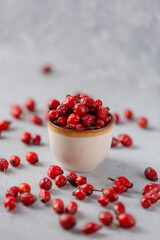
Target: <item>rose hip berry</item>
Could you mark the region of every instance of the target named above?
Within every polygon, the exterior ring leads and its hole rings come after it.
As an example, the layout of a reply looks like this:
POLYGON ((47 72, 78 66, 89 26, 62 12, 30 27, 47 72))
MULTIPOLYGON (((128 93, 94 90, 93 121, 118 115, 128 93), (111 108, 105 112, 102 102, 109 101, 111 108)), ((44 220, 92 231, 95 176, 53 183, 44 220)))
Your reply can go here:
POLYGON ((52 179, 55 179, 58 175, 62 175, 63 174, 63 170, 58 166, 56 165, 52 165, 48 168, 47 172, 48 176, 52 179))
POLYGON ((53 121, 57 119, 58 119, 58 114, 57 110, 54 109, 49 111, 49 115, 48 115, 50 120, 53 121))
POLYGON ((113 190, 118 194, 120 194, 128 190, 127 189, 127 188, 123 183, 119 182, 115 182, 113 186, 113 190))
POLYGON ((57 177, 56 175, 55 182, 56 186, 60 188, 64 186, 66 184, 67 180, 65 176, 63 175, 58 175, 57 177))
POLYGON ((108 226, 112 224, 113 220, 113 215, 108 211, 104 211, 100 212, 100 213, 98 217, 101 222, 105 225, 108 226))
POLYGON ((85 104, 81 103, 77 103, 74 107, 74 114, 81 116, 85 115, 86 113, 87 115, 88 110, 85 104))
POLYGON ((72 96, 68 95, 70 96, 66 97, 66 98, 63 102, 62 104, 66 106, 68 109, 73 110, 74 105, 77 103, 78 97, 74 95, 72 96))
POLYGON ((6 172, 6 171, 8 168, 9 164, 7 160, 3 158, 0 158, 0 171, 4 171, 5 174, 6 172))
POLYGON ((44 189, 41 189, 39 193, 39 199, 44 203, 50 201, 51 197, 49 191, 44 189))
POLYGON ((110 201, 108 197, 107 196, 102 194, 103 195, 98 196, 97 200, 98 202, 99 203, 103 206, 107 206, 108 205, 110 201))
POLYGON ((67 125, 72 124, 78 124, 79 123, 81 119, 80 116, 72 113, 72 114, 69 115, 67 119, 67 125))
POLYGON ((73 197, 74 196, 79 200, 83 200, 86 196, 86 194, 84 190, 80 188, 76 189, 73 193, 73 197))
POLYGON ((64 204, 62 200, 60 199, 55 199, 51 202, 53 203, 51 204, 53 209, 56 213, 60 214, 64 212, 64 204))
POLYGON ((87 177, 82 176, 78 176, 80 177, 77 177, 75 182, 77 186, 79 186, 87 183, 87 177))
POLYGON ((23 113, 23 112, 20 106, 18 105, 12 105, 11 110, 11 115, 15 118, 20 119, 22 117, 23 113))
POLYGON ((112 148, 117 146, 119 142, 119 140, 117 138, 113 137, 112 140, 111 146, 112 148))
POLYGON ((96 232, 102 227, 98 224, 93 222, 89 222, 85 224, 82 229, 82 232, 86 234, 91 234, 96 232))
POLYGON ((14 167, 16 167, 20 165, 20 158, 16 155, 12 155, 14 156, 11 156, 9 160, 10 164, 14 167))
MULTIPOLYGON (((142 191, 142 195, 144 195, 149 192, 155 189, 159 186, 160 186, 160 184, 153 183, 149 183, 151 184, 148 184, 144 187, 142 191)), ((159 192, 160 190, 160 189, 158 190, 159 192)))
POLYGON ((84 126, 88 126, 93 124, 95 119, 95 118, 96 117, 91 114, 87 114, 83 116, 82 117, 82 121, 84 126))
POLYGON ((48 108, 49 110, 53 110, 54 108, 54 110, 58 108, 57 107, 61 104, 60 103, 58 100, 54 99, 53 99, 49 101, 48 104, 48 108))
POLYGON ((106 117, 108 113, 108 109, 104 107, 99 107, 101 108, 98 108, 96 116, 97 116, 97 120, 98 119, 105 121, 106 117))
POLYGON ((147 118, 143 117, 141 117, 137 119, 137 121, 138 125, 142 128, 147 128, 148 124, 148 122, 147 118))
POLYGON ((34 135, 32 139, 33 143, 33 144, 38 145, 40 144, 41 140, 41 139, 40 135, 36 134, 37 135, 34 135))
POLYGON ((120 118, 118 114, 117 113, 113 113, 114 121, 117 125, 120 121, 120 118))
POLYGON ((125 191, 129 188, 132 188, 133 187, 133 183, 130 182, 127 178, 123 176, 118 176, 120 177, 117 177, 114 179, 110 177, 107 179, 109 180, 113 182, 114 182, 114 188, 116 189, 114 189, 118 194, 118 189, 120 194, 121 193, 125 191))
POLYGON ((68 109, 66 105, 61 104, 61 106, 60 104, 57 108, 58 116, 66 116, 68 112, 68 109))
POLYGON ((67 175, 67 180, 71 185, 75 185, 75 181, 77 177, 77 174, 73 172, 69 172, 67 175))
POLYGON ((129 120, 133 118, 133 113, 130 109, 126 109, 124 112, 124 114, 125 118, 129 119, 129 120))
POLYGON ((57 124, 61 126, 65 126, 67 122, 67 116, 62 116, 58 118, 56 122, 57 124))
POLYGON ((80 99, 80 102, 87 106, 89 108, 95 108, 96 110, 97 106, 95 102, 92 98, 86 97, 84 97, 80 99))
POLYGON ((4 201, 4 207, 5 207, 7 211, 9 211, 13 210, 16 206, 16 198, 11 196, 9 197, 7 197, 4 201))
POLYGON ((118 196, 114 190, 112 189, 108 189, 110 188, 106 189, 103 189, 103 193, 102 191, 103 195, 104 195, 108 197, 110 201, 110 202, 114 202, 114 201, 118 200, 119 197, 118 196))
POLYGON ((62 227, 67 230, 72 229, 76 223, 76 221, 74 215, 69 213, 64 213, 62 214, 61 214, 59 218, 59 222, 62 227))
POLYGON ((105 122, 102 120, 98 119, 95 123, 95 126, 98 127, 103 128, 105 126, 105 122))
POLYGON ((7 131, 11 123, 11 121, 3 120, 4 121, 0 121, 0 130, 5 131, 6 129, 7 131))
POLYGON ((29 184, 25 183, 21 183, 18 187, 18 190, 20 194, 24 193, 25 192, 30 192, 31 190, 31 188, 29 184))
POLYGON ((67 213, 74 214, 77 212, 78 206, 76 202, 72 201, 71 201, 66 205, 66 209, 65 210, 67 213))
POLYGON ((160 198, 159 194, 156 192, 150 192, 146 194, 145 197, 149 199, 151 202, 152 203, 156 203, 160 198))
POLYGON ((126 228, 130 228, 134 227, 136 223, 135 219, 132 215, 125 213, 121 214, 117 217, 117 218, 121 226, 121 227, 126 228))
POLYGON ((14 186, 12 187, 10 187, 6 192, 6 199, 8 197, 12 197, 16 198, 18 194, 19 190, 18 191, 18 187, 14 186))
POLYGON ((129 135, 125 134, 120 134, 118 137, 119 143, 120 141, 122 145, 126 147, 130 147, 132 144, 132 139, 129 135))
POLYGON ((94 189, 92 185, 87 183, 79 186, 81 187, 79 188, 83 189, 86 194, 86 196, 90 196, 93 192, 94 189))
POLYGON ((48 74, 52 72, 53 71, 51 66, 47 65, 43 67, 42 66, 42 71, 44 74, 48 74))
POLYGON ((35 109, 35 103, 34 99, 30 98, 28 98, 25 102, 25 107, 30 111, 34 111, 35 109))
POLYGON ((20 137, 21 141, 25 143, 26 144, 30 144, 31 140, 31 134, 29 132, 26 132, 22 133, 20 137))
POLYGON ((44 178, 40 180, 39 185, 39 186, 41 189, 50 190, 52 186, 52 181, 48 178, 44 178))
POLYGON ((147 167, 144 172, 145 177, 149 180, 154 181, 158 181, 158 177, 157 173, 153 168, 149 167, 147 167))
POLYGON ((151 200, 146 197, 143 197, 141 200, 141 206, 144 208, 149 208, 151 206, 152 202, 150 201, 151 200))
POLYGON ((27 206, 32 205, 35 201, 35 197, 33 196, 34 195, 29 192, 25 192, 23 193, 19 196, 19 200, 25 205, 27 206))
POLYGON ((95 100, 95 102, 97 106, 98 107, 102 107, 102 105, 103 105, 101 100, 100 99, 96 99, 98 100, 95 100))
POLYGON ((115 216, 117 216, 121 214, 125 213, 125 208, 122 202, 116 202, 113 206, 114 213, 117 215, 115 216))
POLYGON ((27 152, 27 154, 25 156, 26 160, 31 164, 34 164, 38 162, 39 161, 38 156, 35 152, 27 152))
POLYGON ((35 124, 40 126, 40 125, 44 124, 43 123, 42 119, 38 116, 34 114, 33 113, 30 117, 31 122, 35 124))

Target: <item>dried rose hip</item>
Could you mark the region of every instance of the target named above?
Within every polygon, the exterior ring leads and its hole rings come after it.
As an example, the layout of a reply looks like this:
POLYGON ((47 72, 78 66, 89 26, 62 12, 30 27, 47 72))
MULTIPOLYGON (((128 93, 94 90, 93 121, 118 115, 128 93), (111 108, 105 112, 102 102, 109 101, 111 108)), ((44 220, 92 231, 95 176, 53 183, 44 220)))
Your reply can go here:
POLYGON ((153 168, 149 167, 147 167, 144 172, 145 177, 149 180, 154 181, 158 181, 158 177, 157 173, 153 168))
POLYGON ((129 119, 129 120, 133 118, 133 114, 132 110, 128 109, 127 108, 124 112, 124 114, 125 118, 129 119))
POLYGON ((143 117, 141 117, 137 119, 137 121, 138 125, 142 128, 147 128, 148 124, 148 122, 147 118, 143 117))
POLYGON ((35 103, 34 99, 30 98, 28 98, 25 102, 25 107, 30 111, 34 111, 35 109, 35 103))
POLYGON ((86 234, 91 234, 96 232, 102 227, 100 225, 94 222, 89 222, 85 224, 82 229, 82 232, 86 234))
POLYGON ((18 105, 12 105, 11 110, 11 115, 15 118, 20 119, 22 117, 23 113, 22 108, 18 105))
POLYGON ((120 118, 118 114, 117 113, 113 113, 114 121, 116 124, 120 122, 120 118))
POLYGON ((72 229, 76 223, 76 221, 74 215, 69 213, 64 213, 60 215, 59 220, 60 225, 65 229, 68 230, 72 229))
POLYGON ((57 108, 60 104, 60 102, 58 100, 54 99, 53 99, 49 101, 48 104, 48 109, 50 110, 57 109, 57 108))
POLYGON ((119 142, 119 140, 117 138, 113 137, 112 140, 111 146, 112 148, 117 146, 119 142))
POLYGON ((119 143, 120 141, 122 145, 126 147, 130 147, 132 144, 132 140, 130 136, 126 134, 120 134, 118 137, 119 143))
POLYGON ((7 131, 11 123, 11 121, 3 120, 4 121, 0 121, 0 130, 5 131, 6 129, 7 131))
POLYGON ((121 226, 121 227, 126 228, 130 228, 134 227, 136 223, 135 219, 132 215, 125 213, 118 215, 118 217, 117 218, 121 226))

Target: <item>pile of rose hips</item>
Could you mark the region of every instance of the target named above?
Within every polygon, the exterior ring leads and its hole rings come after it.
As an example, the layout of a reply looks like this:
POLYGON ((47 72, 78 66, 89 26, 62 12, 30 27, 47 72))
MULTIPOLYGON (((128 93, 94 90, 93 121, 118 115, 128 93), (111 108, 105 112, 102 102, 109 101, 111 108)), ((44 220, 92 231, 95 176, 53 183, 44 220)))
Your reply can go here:
POLYGON ((58 100, 54 99, 50 100, 48 104, 49 113, 48 114, 49 118, 54 124, 59 126, 63 128, 71 129, 77 131, 81 131, 88 130, 97 129, 105 127, 111 120, 111 116, 109 113, 109 108, 107 107, 103 107, 102 105, 102 101, 98 99, 94 100, 86 94, 79 94, 77 95, 67 95, 67 96, 61 104, 58 100))

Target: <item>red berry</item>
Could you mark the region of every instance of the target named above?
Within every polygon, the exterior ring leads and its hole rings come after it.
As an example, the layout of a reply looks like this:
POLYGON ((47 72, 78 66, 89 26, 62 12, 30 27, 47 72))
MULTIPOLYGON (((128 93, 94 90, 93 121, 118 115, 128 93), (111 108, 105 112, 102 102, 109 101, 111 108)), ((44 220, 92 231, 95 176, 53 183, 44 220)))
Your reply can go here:
POLYGON ((153 168, 149 167, 147 167, 144 172, 145 177, 149 180, 154 181, 158 181, 158 177, 157 173, 153 168))
POLYGON ((38 116, 34 114, 33 113, 30 117, 30 119, 34 124, 38 125, 42 125, 43 123, 42 119, 38 116))
MULTIPOLYGON (((124 185, 127 187, 125 188, 132 188, 133 187, 133 183, 130 182, 127 178, 123 176, 118 176, 120 177, 116 177, 114 180, 114 183, 119 183, 119 182, 124 185)), ((110 181, 110 178, 109 179, 110 181)))
POLYGON ((81 116, 85 115, 85 113, 86 115, 88 110, 85 104, 81 103, 77 103, 74 107, 74 114, 81 116))
POLYGON ((10 187, 6 192, 6 199, 8 197, 12 197, 16 198, 18 194, 19 190, 18 191, 18 187, 14 186, 12 187, 10 187))
POLYGON ((93 99, 88 97, 82 97, 84 98, 80 98, 80 103, 82 103, 88 107, 89 108, 95 108, 96 110, 97 106, 97 105, 93 99))
POLYGON ((53 203, 51 204, 53 209, 56 213, 60 214, 64 212, 64 204, 62 200, 60 199, 55 199, 51 202, 53 203))
POLYGON ((30 111, 34 111, 35 109, 35 102, 32 98, 28 98, 25 102, 25 107, 30 111))
POLYGON ((146 197, 143 197, 141 200, 141 206, 144 208, 149 208, 150 207, 152 203, 151 200, 146 197))
POLYGON ((63 170, 58 166, 56 165, 52 165, 48 168, 47 172, 48 176, 52 179, 55 179, 57 177, 55 176, 62 175, 63 174, 63 170))
POLYGON ((13 117, 18 119, 22 117, 23 113, 23 112, 20 106, 18 105, 12 105, 11 110, 11 114, 13 117))
POLYGON ((102 227, 98 224, 93 222, 89 222, 85 224, 82 229, 82 232, 86 234, 90 234, 94 233, 100 229, 102 227))
POLYGON ((137 119, 137 121, 138 125, 142 128, 147 128, 148 124, 148 122, 147 118, 143 117, 141 117, 137 119))
POLYGON ((101 222, 105 225, 107 226, 111 225, 111 224, 113 221, 113 215, 108 211, 104 211, 100 212, 100 213, 98 217, 101 222))
POLYGON ((67 180, 71 185, 75 185, 75 181, 77 177, 77 174, 73 172, 69 172, 67 175, 67 180))
POLYGON ((58 114, 57 110, 54 109, 49 111, 49 115, 48 115, 50 120, 53 121, 57 119, 58 119, 58 114))
POLYGON ((44 203, 50 201, 51 197, 49 191, 44 189, 41 189, 39 193, 39 199, 44 203))
POLYGON ((6 170, 8 169, 9 164, 7 160, 3 158, 0 158, 0 171, 4 171, 6 174, 6 170))
POLYGON ((98 107, 102 107, 102 105, 103 105, 101 100, 100 99, 96 99, 98 100, 95 100, 95 102, 97 106, 98 107))
POLYGON ((60 104, 60 102, 58 100, 54 99, 53 99, 49 101, 48 104, 48 109, 50 110, 57 109, 57 108, 60 104))
POLYGON ((146 194, 145 193, 145 197, 149 199, 151 202, 152 203, 156 203, 160 198, 159 194, 156 192, 150 192, 146 194))
POLYGON ((60 104, 57 108, 58 116, 66 116, 68 112, 68 109, 66 105, 61 104, 61 106, 60 104))
POLYGON ((42 68, 42 72, 45 74, 48 74, 52 72, 53 71, 51 66, 47 65, 42 68))
POLYGON ((86 94, 80 94, 79 98, 81 99, 82 98, 88 98, 90 97, 86 94))
POLYGON ((114 202, 114 201, 118 200, 119 197, 118 196, 114 190, 112 189, 108 189, 110 188, 106 189, 103 189, 103 193, 102 191, 103 195, 105 195, 109 198, 110 202, 114 202))
POLYGON ((75 96, 69 96, 64 100, 62 104, 64 104, 68 109, 72 110, 74 106, 77 102, 78 99, 77 96, 73 95, 75 96))
POLYGON ((99 203, 103 206, 107 206, 108 205, 110 201, 108 197, 107 196, 102 194, 103 195, 98 196, 97 200, 98 202, 99 203))
POLYGON ((127 189, 127 188, 123 183, 119 182, 115 182, 113 186, 113 190, 118 194, 120 194, 128 190, 127 189))
POLYGON ((107 108, 103 107, 99 107, 101 108, 98 108, 96 116, 97 116, 97 120, 98 119, 105 121, 106 117, 108 113, 108 112, 107 108))
POLYGON ((11 196, 9 197, 7 197, 4 201, 4 207, 5 207, 7 211, 9 211, 13 210, 16 206, 16 198, 11 196))
POLYGON ((30 144, 31 140, 31 134, 29 132, 26 132, 22 133, 20 137, 21 141, 22 141, 26 144, 30 144))
POLYGON ((61 116, 61 118, 60 116, 56 122, 57 124, 61 126, 65 126, 67 122, 67 116, 61 116))
POLYGON ((14 156, 11 156, 9 160, 10 164, 14 167, 16 167, 20 165, 20 158, 16 155, 12 155, 14 156))
POLYGON ((134 118, 133 117, 133 113, 130 109, 126 109, 124 112, 124 114, 125 118, 130 119, 134 118))
POLYGON ((32 205, 35 201, 35 197, 33 196, 34 195, 29 192, 25 192, 23 193, 19 196, 19 200, 25 205, 27 206, 32 205))
POLYGON ((119 123, 120 119, 119 115, 117 113, 113 113, 114 121, 116 124, 119 123))
POLYGON ((39 161, 38 156, 35 152, 27 152, 27 154, 25 156, 26 160, 31 164, 34 164, 38 162, 39 161))
POLYGON ((88 126, 93 124, 95 119, 95 118, 96 117, 91 114, 87 114, 83 116, 82 117, 82 121, 84 126, 88 126))
POLYGON ((94 189, 92 185, 87 183, 82 185, 81 184, 80 188, 83 189, 86 194, 86 196, 90 196, 93 192, 94 189))
POLYGON ((133 228, 131 227, 135 226, 136 222, 134 217, 132 215, 125 213, 121 214, 117 217, 117 218, 120 224, 123 228, 133 228))
POLYGON ((87 178, 83 176, 80 176, 76 178, 76 182, 75 180, 77 186, 79 186, 87 183, 87 178))
POLYGON ((81 119, 80 116, 77 115, 72 113, 72 114, 69 115, 67 119, 67 125, 72 124, 78 124, 79 123, 81 119))
POLYGON ((118 216, 119 215, 125 213, 125 208, 123 204, 124 203, 118 202, 116 202, 113 206, 114 213, 118 216))
MULTIPOLYGON (((149 183, 151 184, 148 184, 144 187, 142 191, 142 195, 144 195, 149 192, 155 189, 155 192, 158 186, 159 186, 160 189, 160 184, 153 183, 149 183)), ((158 193, 160 190, 159 188, 158 193)))
POLYGON ((119 141, 117 138, 113 137, 112 140, 111 147, 116 147, 118 145, 119 141))
POLYGON ((64 186, 66 184, 67 180, 65 176, 63 175, 58 175, 57 177, 56 175, 55 182, 56 186, 60 188, 64 186))
POLYGON ((83 131, 84 129, 83 125, 81 124, 70 124, 66 126, 68 127, 66 128, 71 129, 77 131, 83 131))
POLYGON ((122 145, 126 147, 130 147, 132 145, 132 141, 131 137, 126 134, 120 134, 118 137, 119 143, 120 141, 122 145))
POLYGON ((67 230, 72 229, 76 223, 76 221, 74 215, 69 213, 64 213, 62 214, 61 214, 59 218, 59 222, 62 227, 67 230))
POLYGON ((36 134, 37 135, 34 135, 32 139, 33 143, 33 144, 38 145, 40 144, 41 139, 40 135, 36 134))
POLYGON ((105 122, 102 120, 98 119, 95 123, 95 126, 102 128, 105 126, 105 122))
POLYGON ((39 185, 39 186, 41 189, 50 190, 52 186, 52 181, 48 178, 44 178, 40 180, 39 185))
POLYGON ((8 128, 11 123, 11 121, 3 120, 4 121, 0 121, 0 130, 5 131, 3 130, 8 130, 8 128))
POLYGON ((18 187, 18 190, 20 194, 24 193, 25 192, 30 192, 31 190, 31 188, 29 184, 25 183, 21 183, 18 187))
POLYGON ((74 196, 79 200, 83 200, 86 196, 86 194, 84 190, 80 188, 76 189, 73 193, 73 197, 74 196))
POLYGON ((70 201, 67 205, 65 210, 67 213, 74 214, 77 212, 78 206, 76 202, 72 201, 70 201))

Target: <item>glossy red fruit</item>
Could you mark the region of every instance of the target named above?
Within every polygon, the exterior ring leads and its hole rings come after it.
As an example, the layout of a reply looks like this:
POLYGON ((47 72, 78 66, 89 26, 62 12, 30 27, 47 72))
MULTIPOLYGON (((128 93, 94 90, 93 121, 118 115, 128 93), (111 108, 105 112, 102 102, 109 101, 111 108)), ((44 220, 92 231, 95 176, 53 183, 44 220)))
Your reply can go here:
POLYGON ((89 222, 85 224, 82 229, 82 232, 86 234, 91 234, 96 232, 102 227, 100 225, 94 222, 89 222))
POLYGON ((141 200, 141 206, 144 208, 149 208, 150 207, 152 203, 151 200, 146 197, 143 197, 141 200))
POLYGON ((83 116, 82 117, 82 122, 84 126, 88 126, 94 124, 95 118, 96 117, 91 114, 87 114, 83 116))
POLYGON ((68 109, 66 105, 61 104, 61 106, 60 104, 57 108, 58 116, 66 116, 68 112, 68 109))
POLYGON ((73 172, 69 172, 67 175, 67 180, 71 185, 75 185, 75 181, 77 177, 77 174, 73 172))
POLYGON ((90 97, 86 94, 80 94, 79 98, 81 99, 82 98, 88 98, 90 97))
POLYGON ((31 122, 35 124, 40 126, 40 125, 44 124, 43 123, 42 119, 38 116, 34 114, 33 113, 30 117, 31 122))
POLYGON ((69 213, 64 213, 62 214, 61 214, 59 218, 59 222, 62 227, 67 230, 72 229, 76 223, 76 221, 74 215, 69 213))
POLYGON ((18 191, 18 187, 14 186, 12 187, 10 187, 6 192, 6 199, 8 197, 12 197, 16 198, 18 194, 19 190, 18 191))
POLYGON ((50 110, 57 109, 57 108, 60 104, 60 102, 58 100, 54 99, 53 99, 49 101, 48 104, 48 109, 50 110))
POLYGON ((96 110, 97 106, 97 105, 93 99, 88 97, 82 97, 84 98, 80 98, 80 103, 82 103, 88 107, 89 108, 95 108, 96 110))
POLYGON ((48 178, 44 177, 46 178, 41 179, 39 183, 39 186, 41 189, 50 190, 52 186, 52 181, 48 178))
POLYGON ((66 205, 66 209, 65 210, 67 213, 74 214, 77 212, 78 206, 76 202, 72 201, 71 201, 66 205))
POLYGON ((26 144, 30 144, 31 140, 31 134, 29 132, 26 132, 22 133, 20 137, 21 141, 25 143, 26 144))
POLYGON ((132 188, 133 187, 133 183, 130 182, 126 177, 122 176, 119 176, 114 179, 114 183, 118 183, 119 182, 126 186, 128 188, 132 188))
POLYGON ((52 165, 48 168, 47 172, 48 176, 52 179, 55 179, 57 177, 55 176, 62 175, 63 174, 63 170, 58 166, 56 165, 52 165))
POLYGON ((25 156, 26 160, 31 164, 34 164, 38 162, 39 161, 38 156, 35 152, 27 152, 27 154, 25 156))
POLYGON ((150 183, 148 184, 144 187, 142 191, 142 195, 144 195, 149 192, 155 189, 155 192, 156 190, 159 185, 159 188, 158 193, 160 190, 160 184, 152 183, 150 183))
POLYGON ((74 196, 79 200, 83 200, 86 196, 86 194, 84 190, 80 188, 76 189, 73 193, 73 197, 74 196))
POLYGON ((96 99, 95 102, 97 106, 98 107, 102 107, 102 105, 103 105, 101 100, 100 99, 96 99))
POLYGON ((113 137, 112 140, 111 146, 112 148, 117 146, 119 142, 119 140, 117 138, 113 137))
POLYGON ((41 140, 41 139, 40 135, 36 134, 37 135, 34 135, 32 139, 33 143, 33 144, 38 145, 40 144, 41 140))
POLYGON ((74 107, 74 114, 81 116, 85 115, 86 113, 87 115, 88 110, 85 104, 81 103, 77 103, 74 107))
POLYGON ((153 168, 149 167, 147 167, 144 172, 145 177, 149 180, 154 181, 158 181, 158 177, 157 173, 153 168))
POLYGON ((128 190, 127 189, 127 188, 123 183, 119 182, 115 182, 113 186, 113 190, 118 194, 120 194, 128 190))
POLYGON ((6 208, 7 211, 9 211, 13 210, 16 206, 16 198, 11 196, 7 197, 4 201, 4 203, 3 203, 5 208, 6 208))
POLYGON ((25 192, 23 193, 19 196, 19 200, 25 205, 27 206, 32 205, 35 201, 36 200, 34 196, 32 196, 34 195, 29 192, 25 192))
POLYGON ((35 103, 34 99, 30 98, 28 98, 25 102, 25 107, 30 111, 34 111, 35 109, 35 103))
POLYGON ((6 172, 6 171, 8 168, 9 164, 7 160, 3 158, 0 158, 0 171, 4 171, 5 174, 6 172))
POLYGON ((97 120, 98 119, 105 121, 106 117, 108 113, 108 109, 104 107, 99 107, 101 108, 98 108, 96 116, 97 116, 97 120))
POLYGON ((74 95, 72 97, 71 95, 67 97, 66 98, 63 102, 62 104, 63 104, 69 109, 72 111, 74 106, 77 102, 78 101, 78 97, 74 95))
POLYGON ((76 182, 75 180, 77 186, 79 186, 87 183, 87 177, 81 176, 80 176, 76 178, 76 182))
POLYGON ((43 66, 42 69, 42 73, 47 74, 49 74, 53 72, 52 67, 49 65, 45 65, 47 66, 43 66))
POLYGON ((98 119, 95 123, 95 126, 98 127, 103 128, 105 126, 105 122, 102 120, 98 119))
POLYGON ((11 109, 11 113, 12 117, 19 119, 22 117, 23 113, 22 108, 18 105, 12 105, 11 109))
POLYGON ((56 122, 57 124, 61 126, 65 126, 67 122, 67 116, 62 116, 58 118, 56 122))
POLYGON ((64 212, 64 204, 62 200, 60 199, 55 199, 53 200, 51 205, 53 210, 57 213, 60 214, 64 212))
POLYGON ((152 203, 156 203, 160 198, 159 194, 156 192, 150 192, 146 194, 145 193, 145 197, 149 199, 151 202, 152 203))
POLYGON ((107 206, 108 205, 110 201, 108 197, 107 196, 102 194, 103 195, 98 196, 97 200, 98 202, 99 203, 103 206, 107 206))
POLYGON ((86 184, 81 185, 80 188, 83 189, 86 194, 86 196, 90 196, 93 192, 94 188, 91 184, 86 183, 86 184))
POLYGON ((121 226, 121 227, 126 228, 131 228, 135 226, 136 222, 135 218, 131 215, 126 213, 122 213, 124 214, 120 214, 117 218, 121 226))
POLYGON ((18 190, 20 194, 24 193, 25 192, 30 192, 31 190, 31 188, 29 184, 25 183, 21 183, 18 187, 18 190))
POLYGON ((3 120, 4 121, 0 121, 0 130, 5 131, 6 129, 7 131, 11 123, 11 121, 3 120))
POLYGON ((56 175, 55 182, 56 186, 60 188, 64 186, 67 182, 67 180, 65 176, 63 175, 58 175, 57 177, 56 175))
POLYGON ((119 143, 120 141, 122 145, 126 147, 130 147, 132 144, 132 139, 129 135, 125 134, 120 134, 118 137, 119 143))
POLYGON ((114 190, 109 188, 105 189, 103 189, 103 193, 102 191, 103 195, 104 195, 108 197, 110 201, 110 202, 114 202, 114 201, 118 200, 119 197, 118 196, 114 190))
POLYGON ((119 215, 125 213, 125 208, 123 203, 121 202, 116 202, 113 206, 114 213, 115 213, 117 217, 119 215))
POLYGON ((148 124, 148 122, 147 118, 143 117, 141 117, 137 119, 137 121, 138 125, 142 128, 147 128, 148 124))
POLYGON ((39 199, 44 203, 48 202, 49 200, 50 202, 51 197, 49 191, 44 189, 41 189, 39 193, 39 199))
POLYGON ((130 119, 134 118, 133 117, 133 113, 132 110, 128 109, 127 108, 124 112, 124 114, 125 118, 130 119))
POLYGON ((84 130, 84 126, 81 124, 70 124, 66 126, 68 127, 66 128, 71 129, 77 131, 83 131, 84 130))
POLYGON ((117 113, 113 113, 114 121, 116 124, 120 122, 120 118, 118 114, 117 113))
POLYGON ((81 120, 80 116, 72 113, 72 114, 69 115, 67 119, 67 125, 72 124, 79 124, 80 120, 81 120))
POLYGON ((50 120, 53 121, 57 119, 58 119, 58 113, 56 109, 52 109, 54 110, 50 110, 48 114, 50 115, 48 115, 50 120))
POLYGON ((100 213, 98 217, 101 222, 105 225, 108 226, 112 224, 113 220, 113 215, 108 211, 104 211, 100 212, 100 213))
POLYGON ((14 156, 11 156, 9 160, 10 164, 14 167, 16 167, 20 165, 20 161, 21 161, 19 157, 16 155, 12 155, 14 156))

